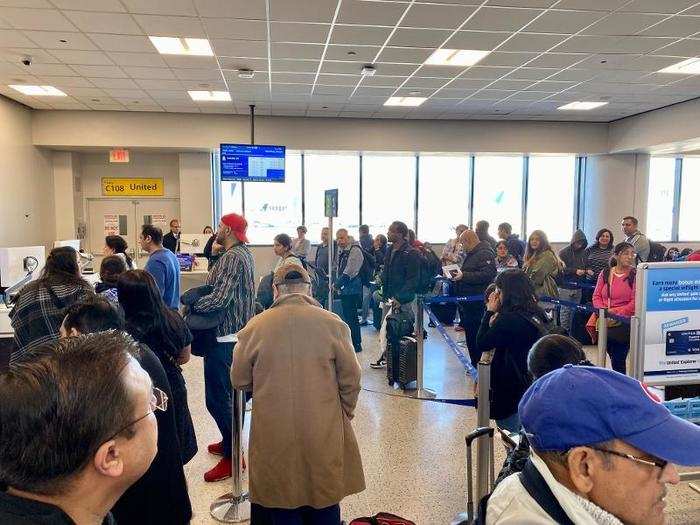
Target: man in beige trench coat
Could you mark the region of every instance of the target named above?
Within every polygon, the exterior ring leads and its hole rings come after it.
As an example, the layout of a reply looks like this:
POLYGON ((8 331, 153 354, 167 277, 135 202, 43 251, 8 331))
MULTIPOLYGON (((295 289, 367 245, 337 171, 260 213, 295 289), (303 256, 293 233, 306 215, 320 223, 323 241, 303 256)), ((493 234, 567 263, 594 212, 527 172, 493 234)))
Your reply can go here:
POLYGON ((336 315, 322 309, 310 294, 310 277, 300 265, 285 265, 274 274, 273 285, 275 300, 271 308, 251 319, 239 333, 231 371, 234 388, 253 392, 254 406, 251 422, 250 451, 250 499, 253 505, 250 525, 287 524, 339 525, 340 521, 339 503, 345 496, 360 492, 365 488, 363 469, 358 446, 351 424, 360 389, 361 370, 354 351, 348 326, 336 315))

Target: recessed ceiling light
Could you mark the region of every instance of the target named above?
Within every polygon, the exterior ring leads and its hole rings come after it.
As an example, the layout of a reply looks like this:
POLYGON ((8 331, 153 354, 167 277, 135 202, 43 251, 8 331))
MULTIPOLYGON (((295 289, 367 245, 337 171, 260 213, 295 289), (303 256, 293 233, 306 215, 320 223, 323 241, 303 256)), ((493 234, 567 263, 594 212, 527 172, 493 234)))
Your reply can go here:
POLYGON ((402 106, 415 107, 419 106, 428 99, 425 97, 391 97, 383 104, 386 106, 402 106))
POLYGON ((10 85, 9 87, 13 89, 26 95, 35 96, 67 96, 64 92, 52 86, 21 85, 10 85))
POLYGON ((193 101, 207 101, 218 102, 231 101, 231 97, 229 92, 225 91, 187 91, 193 101))
POLYGON ((441 49, 437 49, 432 54, 425 62, 426 65, 459 66, 470 66, 477 63, 490 53, 490 51, 478 50, 441 49))
POLYGON ((149 38, 160 54, 166 54, 184 55, 197 56, 213 56, 213 52, 210 44, 207 39, 193 38, 163 37, 149 36, 149 38))
POLYGON ((679 74, 696 75, 700 74, 700 58, 696 56, 695 58, 691 58, 672 65, 660 70, 659 73, 668 73, 679 74))
POLYGON ((592 102, 576 101, 564 105, 557 108, 557 109, 562 110, 591 110, 608 104, 608 102, 592 102))

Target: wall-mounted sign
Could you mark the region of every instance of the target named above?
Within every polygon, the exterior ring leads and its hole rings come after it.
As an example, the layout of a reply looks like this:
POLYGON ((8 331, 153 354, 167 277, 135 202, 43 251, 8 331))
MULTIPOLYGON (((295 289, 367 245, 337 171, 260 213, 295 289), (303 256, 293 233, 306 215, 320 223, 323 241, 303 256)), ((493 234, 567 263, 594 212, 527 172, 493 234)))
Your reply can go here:
POLYGON ((155 197, 164 195, 164 179, 160 178, 102 178, 102 195, 107 196, 150 196, 155 197))
POLYGON ((114 149, 110 151, 110 163, 129 163, 129 151, 125 149, 114 149))
POLYGON ((338 189, 331 189, 329 190, 325 190, 324 199, 324 212, 325 217, 338 217, 338 189))

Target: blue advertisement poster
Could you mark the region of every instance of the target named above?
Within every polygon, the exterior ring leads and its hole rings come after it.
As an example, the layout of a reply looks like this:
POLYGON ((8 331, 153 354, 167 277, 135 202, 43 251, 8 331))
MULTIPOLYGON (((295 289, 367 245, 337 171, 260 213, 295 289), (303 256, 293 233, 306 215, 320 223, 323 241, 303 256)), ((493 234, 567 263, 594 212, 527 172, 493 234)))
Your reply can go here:
POLYGON ((644 318, 644 375, 654 378, 695 374, 700 374, 700 266, 693 263, 671 263, 660 265, 650 265, 643 274, 645 291, 644 318))

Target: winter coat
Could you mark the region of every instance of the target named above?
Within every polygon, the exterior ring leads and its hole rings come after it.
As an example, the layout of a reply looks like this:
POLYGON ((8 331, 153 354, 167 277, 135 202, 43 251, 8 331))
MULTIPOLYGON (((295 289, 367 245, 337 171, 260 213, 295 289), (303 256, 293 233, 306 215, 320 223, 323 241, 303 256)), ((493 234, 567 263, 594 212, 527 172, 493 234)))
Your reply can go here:
POLYGON ((561 270, 561 265, 555 254, 551 250, 546 250, 534 256, 526 262, 525 271, 532 283, 535 289, 535 293, 538 298, 542 296, 558 297, 558 289, 556 280, 561 270))
POLYGON ((518 235, 512 234, 505 239, 509 253, 517 258, 521 266, 523 261, 526 247, 526 243, 519 239, 518 235))
POLYGON ((420 276, 420 270, 421 262, 419 252, 405 243, 403 246, 395 250, 391 247, 385 256, 384 267, 381 277, 383 289, 383 297, 386 299, 395 299, 402 304, 407 304, 414 300, 420 276))
POLYGON ((578 285, 586 281, 586 274, 579 276, 576 270, 587 270, 586 264, 587 262, 586 250, 588 243, 585 233, 581 230, 577 229, 572 236, 571 243, 559 252, 559 256, 564 264, 563 273, 564 281, 561 287, 567 289, 575 289, 579 287, 578 285), (573 246, 577 243, 583 244, 577 249, 573 246))
POLYGON ((304 294, 290 294, 278 298, 271 308, 256 316, 239 332, 231 370, 232 383, 235 388, 253 392, 256 407, 252 414, 249 451, 250 457, 250 501, 265 507, 292 509, 304 506, 322 508, 339 503, 345 496, 360 492, 366 488, 359 449, 351 424, 360 389, 361 368, 355 355, 348 326, 336 315, 322 309, 314 299, 304 294))
POLYGON ((494 279, 496 275, 495 254, 487 241, 481 241, 470 251, 466 253, 461 267, 462 277, 456 284, 459 295, 476 295, 483 294, 485 290, 494 279))

